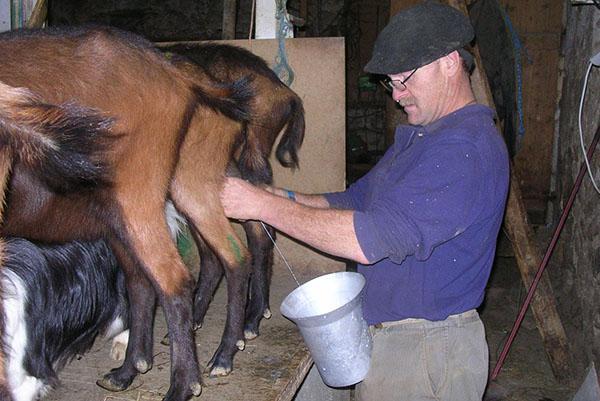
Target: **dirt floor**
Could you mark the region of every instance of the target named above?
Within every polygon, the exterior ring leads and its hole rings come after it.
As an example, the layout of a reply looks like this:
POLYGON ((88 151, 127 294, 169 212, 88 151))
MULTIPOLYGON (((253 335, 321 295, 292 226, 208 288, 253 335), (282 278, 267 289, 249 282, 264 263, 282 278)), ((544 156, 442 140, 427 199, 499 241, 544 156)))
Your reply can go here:
MULTIPOLYGON (((256 401, 280 399, 282 393, 292 391, 298 384, 298 375, 303 375, 307 369, 307 352, 294 325, 281 316, 279 309, 280 302, 294 286, 294 282, 280 260, 276 255, 275 277, 273 281, 271 306, 273 314, 273 319, 263 321, 259 338, 248 343, 246 349, 236 355, 234 372, 228 377, 216 379, 203 378, 205 386, 199 400, 203 401, 220 400, 241 400, 256 401)), ((89 353, 67 366, 60 376, 61 386, 52 392, 46 399, 52 401, 159 401, 168 389, 169 371, 169 348, 158 342, 166 332, 163 318, 159 311, 155 329, 155 357, 153 370, 135 380, 131 389, 120 393, 110 393, 95 385, 96 380, 113 367, 119 366, 119 362, 111 360, 109 356, 110 344, 100 340, 89 353)), ((561 385, 554 379, 535 324, 529 311, 498 378, 488 385, 485 401, 570 401, 576 389, 561 385)), ((510 246, 504 238, 500 244, 496 262, 481 315, 486 327, 490 354, 490 365, 493 367, 510 330, 526 292, 522 284, 510 246)), ((203 368, 218 344, 223 325, 226 300, 224 291, 219 289, 211 306, 203 328, 197 332, 197 347, 200 363, 203 368)))
MULTIPOLYGON (((202 376, 203 388, 199 401, 215 401, 228 400, 243 401, 276 400, 285 401, 291 399, 304 376, 312 364, 312 360, 295 325, 280 314, 279 309, 282 300, 295 286, 294 281, 281 265, 274 268, 274 274, 270 305, 274 316, 268 320, 263 320, 259 337, 247 343, 245 349, 237 353, 234 360, 234 370, 230 375, 220 378, 209 378, 207 374, 202 376)), ((121 362, 110 359, 111 342, 100 338, 90 351, 67 366, 59 376, 61 385, 50 393, 44 400, 51 401, 160 401, 168 391, 170 370, 169 347, 160 342, 167 332, 164 316, 159 308, 155 322, 154 337, 154 364, 150 371, 136 378, 127 391, 112 393, 97 386, 96 381, 113 368, 120 366, 121 362)), ((212 302, 202 327, 196 333, 197 352, 201 370, 205 368, 210 358, 218 346, 225 322, 226 292, 223 280, 212 302)), ((192 254, 186 262, 191 265, 198 256, 192 254)))

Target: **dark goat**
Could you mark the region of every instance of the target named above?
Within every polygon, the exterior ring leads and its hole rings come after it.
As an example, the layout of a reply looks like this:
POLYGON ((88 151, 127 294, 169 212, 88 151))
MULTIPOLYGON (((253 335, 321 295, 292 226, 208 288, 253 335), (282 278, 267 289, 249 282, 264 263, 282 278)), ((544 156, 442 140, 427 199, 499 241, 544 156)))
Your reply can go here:
POLYGON ((4 257, 0 272, 0 283, 2 290, 0 297, 4 318, 2 328, 3 346, 6 357, 6 370, 14 401, 32 401, 44 396, 47 391, 58 383, 57 373, 74 357, 89 350, 98 334, 111 337, 125 328, 128 321, 128 305, 124 276, 108 246, 102 241, 88 243, 74 242, 64 245, 41 246, 23 239, 7 239, 2 242, 4 257))
MULTIPOLYGON (((50 242, 106 239, 125 272, 131 315, 130 325, 132 337, 123 365, 105 376, 102 385, 113 390, 126 389, 139 372, 146 372, 152 365, 152 325, 156 295, 165 313, 171 341, 171 385, 164 400, 185 400, 201 391, 200 378, 192 329, 192 284, 189 272, 182 262, 170 237, 164 216, 164 207, 168 194, 195 231, 200 233, 229 268, 228 285, 230 294, 246 294, 249 254, 226 219, 218 198, 218 192, 233 144, 240 139, 233 136, 206 136, 211 132, 241 132, 241 124, 233 120, 246 118, 245 102, 249 97, 248 81, 239 81, 233 86, 204 85, 204 81, 191 80, 142 38, 110 28, 76 29, 65 30, 16 31, 0 35, 0 80, 14 86, 26 86, 54 104, 74 100, 81 105, 101 110, 115 120, 114 129, 120 137, 106 159, 111 171, 111 186, 66 196, 54 191, 18 162, 13 169, 4 225, 0 234, 50 242)), ((245 295, 229 301, 229 309, 244 309, 245 295)), ((229 333, 227 337, 244 341, 241 333, 229 333)))
MULTIPOLYGON (((298 150, 303 142, 305 123, 302 102, 298 95, 280 81, 263 59, 242 48, 229 45, 211 43, 192 46, 181 45, 169 47, 169 50, 181 55, 194 62, 194 66, 173 56, 174 61, 194 79, 215 81, 225 83, 234 82, 244 77, 251 78, 253 93, 250 118, 244 125, 244 134, 232 154, 232 165, 229 170, 238 170, 235 174, 256 184, 272 184, 272 169, 268 159, 276 139, 283 129, 275 154, 284 167, 298 167, 298 150)), ((243 222, 252 259, 252 266, 250 278, 249 299, 245 314, 244 337, 249 340, 258 336, 261 317, 270 317, 269 300, 269 290, 273 256, 273 244, 260 222, 243 222)), ((196 237, 202 255, 200 273, 194 296, 194 321, 196 326, 201 326, 211 298, 223 273, 223 269, 212 249, 196 237)), ((210 362, 212 375, 223 375, 231 371, 234 348, 225 348, 232 342, 224 337, 219 348, 210 362)), ((227 322, 239 322, 241 318, 230 315, 227 322)), ((270 235, 275 238, 275 231, 269 227, 270 235)), ((224 274, 228 275, 226 265, 224 274)), ((226 330, 225 335, 233 330, 226 330)))
POLYGON ((114 137, 110 132, 113 121, 96 110, 83 107, 73 102, 58 104, 49 104, 37 95, 25 88, 12 87, 0 81, 0 176, 2 200, 6 194, 6 186, 13 164, 19 163, 39 177, 49 188, 58 193, 67 193, 108 184, 109 174, 108 167, 103 159, 114 137))

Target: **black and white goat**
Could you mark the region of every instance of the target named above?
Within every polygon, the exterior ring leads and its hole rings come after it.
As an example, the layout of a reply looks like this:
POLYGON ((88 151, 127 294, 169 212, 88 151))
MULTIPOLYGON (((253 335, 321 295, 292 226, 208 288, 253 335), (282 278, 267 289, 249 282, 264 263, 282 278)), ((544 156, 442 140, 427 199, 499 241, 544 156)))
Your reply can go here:
POLYGON ((58 371, 73 358, 89 350, 97 336, 102 335, 111 337, 125 329, 128 321, 128 303, 124 275, 119 267, 113 254, 104 241, 88 242, 73 242, 63 245, 39 245, 23 239, 13 238, 3 241, 5 259, 0 270, 1 299, 4 315, 3 340, 6 374, 14 401, 29 401, 37 399, 58 383, 58 371))
MULTIPOLYGON (((41 245, 19 238, 12 238, 1 241, 5 258, 0 269, 0 298, 4 321, 2 342, 4 349, 6 374, 14 401, 32 401, 42 397, 52 388, 58 384, 58 372, 73 358, 88 351, 98 336, 114 339, 111 354, 113 359, 120 360, 124 358, 128 340, 129 305, 124 275, 112 251, 104 241, 88 242, 73 242, 65 244, 41 245)), ((173 237, 177 239, 184 221, 169 201, 164 211, 173 237)))

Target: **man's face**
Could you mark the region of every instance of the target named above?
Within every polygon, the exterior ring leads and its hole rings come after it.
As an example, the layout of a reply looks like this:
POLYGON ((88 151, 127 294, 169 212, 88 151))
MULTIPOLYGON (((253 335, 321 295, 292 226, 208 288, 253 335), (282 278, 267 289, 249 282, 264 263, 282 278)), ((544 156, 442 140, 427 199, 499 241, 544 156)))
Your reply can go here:
MULTIPOLYGON (((392 98, 401 105, 408 116, 408 123, 415 125, 426 125, 442 117, 443 116, 444 88, 445 79, 440 70, 439 59, 427 65, 420 67, 410 78, 405 84, 406 88, 404 90, 400 84, 398 88, 394 87, 392 94, 392 98)), ((389 75, 389 79, 403 81, 409 76, 412 71, 409 71, 400 73, 389 75)))

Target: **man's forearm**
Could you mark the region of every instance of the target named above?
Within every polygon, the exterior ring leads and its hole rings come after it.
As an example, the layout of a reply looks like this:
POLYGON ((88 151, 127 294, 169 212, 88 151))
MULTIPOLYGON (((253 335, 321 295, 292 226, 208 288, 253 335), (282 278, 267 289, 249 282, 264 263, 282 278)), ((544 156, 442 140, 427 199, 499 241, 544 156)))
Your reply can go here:
POLYGON ((332 209, 326 208, 328 204, 325 198, 321 196, 307 196, 297 197, 295 203, 286 198, 272 195, 267 201, 265 207, 261 208, 261 215, 259 219, 295 238, 327 253, 356 261, 360 263, 368 263, 357 240, 353 222, 353 211, 332 209), (315 204, 320 206, 307 206, 304 201, 315 204))
POLYGON ((265 188, 270 192, 281 197, 291 199, 301 204, 315 208, 328 208, 329 204, 326 198, 322 195, 317 194, 315 195, 309 194, 305 194, 281 188, 271 186, 272 187, 265 188))

